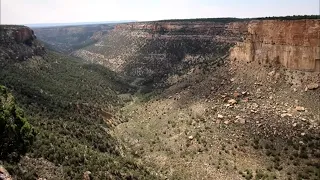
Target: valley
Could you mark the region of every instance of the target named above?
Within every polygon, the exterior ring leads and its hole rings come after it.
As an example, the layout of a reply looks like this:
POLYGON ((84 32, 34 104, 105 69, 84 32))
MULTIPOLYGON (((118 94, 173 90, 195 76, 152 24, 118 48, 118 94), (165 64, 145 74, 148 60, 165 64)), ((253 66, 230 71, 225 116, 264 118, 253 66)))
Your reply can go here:
POLYGON ((29 122, 37 132, 37 137, 30 150, 17 162, 5 159, 3 164, 12 176, 17 179, 223 179, 319 179, 320 175, 320 86, 320 61, 320 20, 313 17, 298 17, 249 19, 223 18, 125 23, 121 24, 39 28, 33 30, 19 26, 2 26, 0 53, 0 84, 5 86, 11 91, 20 107, 24 109, 29 122))

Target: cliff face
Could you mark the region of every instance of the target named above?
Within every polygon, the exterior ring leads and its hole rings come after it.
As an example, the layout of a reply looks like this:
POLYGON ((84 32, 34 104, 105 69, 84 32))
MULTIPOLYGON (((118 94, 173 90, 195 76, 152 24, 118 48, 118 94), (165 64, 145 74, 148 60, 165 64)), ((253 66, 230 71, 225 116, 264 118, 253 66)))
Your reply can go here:
POLYGON ((172 73, 194 67, 199 64, 208 63, 217 59, 217 57, 221 57, 228 53, 229 48, 237 42, 242 40, 244 31, 246 30, 246 23, 191 22, 181 22, 146 22, 122 24, 116 26, 114 30, 108 34, 104 36, 95 44, 80 50, 73 52, 73 55, 108 67, 117 72, 122 72, 131 76, 139 76, 143 77, 150 76, 154 77, 172 73))
POLYGON ((178 22, 152 22, 140 23, 120 24, 115 27, 115 31, 121 31, 125 30, 136 31, 142 31, 147 32, 144 37, 152 38, 156 37, 164 39, 172 38, 176 39, 181 38, 190 38, 188 39, 196 38, 207 39, 224 42, 230 42, 234 43, 240 41, 243 34, 246 31, 247 23, 245 22, 221 23, 217 22, 182 22, 176 21, 178 22))
POLYGON ((6 60, 4 59, 11 60, 26 60, 26 59, 36 55, 40 55, 44 54, 45 51, 43 45, 37 41, 33 31, 29 28, 24 26, 15 26, 3 25, 5 26, 0 26, 0 60, 6 60))
POLYGON ((286 68, 310 71, 320 71, 320 63, 319 56, 320 52, 319 45, 320 20, 259 20, 245 21, 244 20, 235 22, 181 21, 155 22, 144 22, 121 24, 115 26, 114 30, 105 35, 101 35, 97 43, 74 52, 73 55, 87 60, 91 62, 98 63, 106 66, 117 72, 123 72, 129 75, 136 76, 156 76, 194 67, 198 64, 204 64, 229 55, 233 61, 235 59, 243 61, 272 65, 280 64, 286 68))
POLYGON ((320 20, 298 20, 290 21, 268 20, 262 21, 251 21, 247 26, 247 32, 244 41, 237 43, 237 45, 231 49, 231 53, 230 55, 231 59, 243 60, 249 62, 257 62, 260 64, 280 64, 288 69, 292 69, 310 71, 320 71, 320 20))

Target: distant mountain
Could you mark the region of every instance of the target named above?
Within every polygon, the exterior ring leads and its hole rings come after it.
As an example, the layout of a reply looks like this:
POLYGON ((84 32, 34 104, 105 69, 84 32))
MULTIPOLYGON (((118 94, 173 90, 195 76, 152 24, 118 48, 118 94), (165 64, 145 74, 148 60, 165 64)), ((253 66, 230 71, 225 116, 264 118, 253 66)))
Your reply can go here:
POLYGON ((132 22, 136 22, 136 20, 125 20, 121 21, 110 21, 94 22, 82 22, 66 23, 48 23, 32 24, 24 24, 27 26, 33 28, 49 27, 60 26, 71 26, 86 25, 103 24, 114 24, 123 23, 132 22))

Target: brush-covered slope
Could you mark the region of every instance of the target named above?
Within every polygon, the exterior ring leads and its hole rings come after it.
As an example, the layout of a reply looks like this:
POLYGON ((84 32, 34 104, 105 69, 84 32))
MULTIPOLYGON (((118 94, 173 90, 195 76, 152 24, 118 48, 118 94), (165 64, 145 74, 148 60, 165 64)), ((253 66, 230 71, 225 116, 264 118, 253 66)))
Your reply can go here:
POLYGON ((208 62, 216 57, 222 56, 226 54, 232 44, 238 41, 241 37, 237 29, 242 28, 235 24, 233 27, 227 27, 222 23, 196 22, 198 23, 185 23, 179 22, 173 23, 148 22, 144 23, 137 23, 117 25, 115 29, 96 43, 83 49, 78 50, 72 53, 73 55, 95 63, 101 64, 117 72, 132 76, 149 77, 161 77, 167 74, 186 70, 198 63, 208 62))
POLYGON ((24 113, 22 109, 18 107, 13 96, 4 86, 0 86, 0 137, 1 141, 0 148, 0 159, 3 159, 11 161, 18 160, 20 155, 24 155, 28 150, 32 144, 34 140, 36 133, 29 123, 27 119, 24 117, 24 113))
MULTIPOLYGON (((84 61, 48 51, 43 55, 39 56, 35 55, 31 58, 27 58, 23 61, 12 59, 1 60, 0 67, 0 84, 4 85, 10 89, 16 98, 17 102, 25 111, 30 123, 37 130, 36 139, 28 153, 18 163, 1 159, 12 176, 18 179, 36 179, 40 178, 53 179, 82 179, 83 173, 87 171, 91 172, 91 177, 98 179, 154 179, 150 173, 143 167, 130 159, 114 137, 109 133, 113 126, 121 122, 113 113, 123 102, 117 97, 119 93, 129 92, 132 88, 113 72, 99 65, 89 64, 84 61)), ((1 52, 11 51, 10 46, 1 46, 1 52)), ((17 43, 12 46, 19 48, 26 45, 17 43)), ((20 27, 12 27, 16 30, 20 30, 20 27)))
POLYGON ((44 54, 45 50, 43 45, 36 40, 36 35, 35 37, 34 31, 27 27, 23 26, 1 25, 0 28, 0 61, 1 65, 3 65, 9 61, 14 60, 24 60, 35 55, 40 55, 44 54))

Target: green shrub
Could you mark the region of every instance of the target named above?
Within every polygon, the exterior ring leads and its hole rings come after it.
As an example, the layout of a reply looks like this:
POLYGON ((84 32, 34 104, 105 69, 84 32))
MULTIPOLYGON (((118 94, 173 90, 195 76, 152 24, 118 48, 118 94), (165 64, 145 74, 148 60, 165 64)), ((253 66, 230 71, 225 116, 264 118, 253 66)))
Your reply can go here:
POLYGON ((14 98, 8 91, 4 86, 0 86, 0 137, 1 141, 0 146, 0 159, 3 160, 13 161, 18 160, 20 156, 26 153, 32 144, 35 138, 36 133, 27 120, 24 116, 24 112, 16 104, 14 98))

